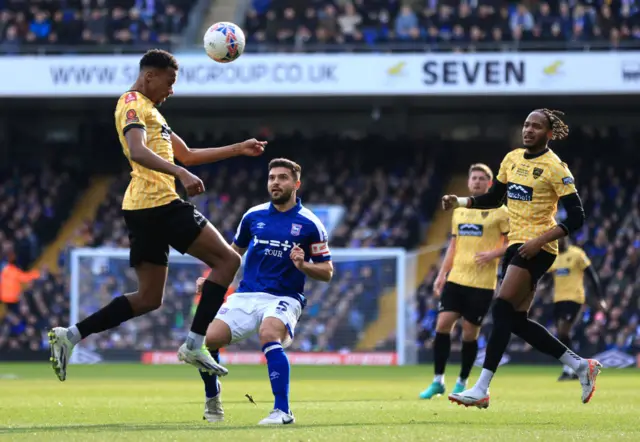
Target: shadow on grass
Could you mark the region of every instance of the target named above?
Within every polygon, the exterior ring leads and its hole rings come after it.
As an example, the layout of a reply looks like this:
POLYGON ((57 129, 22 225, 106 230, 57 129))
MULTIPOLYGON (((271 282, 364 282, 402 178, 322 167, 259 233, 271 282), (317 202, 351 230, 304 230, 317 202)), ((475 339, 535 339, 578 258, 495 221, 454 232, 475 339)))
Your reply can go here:
MULTIPOLYGON (((191 421, 188 422, 178 422, 151 424, 122 423, 104 424, 93 424, 38 426, 0 427, 0 434, 18 434, 40 432, 48 433, 53 432, 85 432, 89 433, 110 431, 115 432, 140 432, 167 431, 180 432, 203 431, 221 431, 272 430, 272 427, 252 425, 197 424, 191 421)), ((412 420, 408 422, 381 423, 377 422, 359 422, 332 424, 328 423, 308 424, 297 424, 286 427, 294 429, 321 428, 380 427, 399 427, 413 425, 424 425, 443 424, 442 420, 426 420, 418 421, 412 420)), ((553 422, 533 423, 523 422, 510 422, 508 426, 520 426, 530 428, 534 426, 546 426, 561 425, 561 422, 553 422)), ((448 421, 447 425, 455 424, 468 425, 479 424, 475 422, 461 420, 456 422, 448 421)), ((494 424, 484 421, 482 426, 504 426, 503 422, 494 424)))

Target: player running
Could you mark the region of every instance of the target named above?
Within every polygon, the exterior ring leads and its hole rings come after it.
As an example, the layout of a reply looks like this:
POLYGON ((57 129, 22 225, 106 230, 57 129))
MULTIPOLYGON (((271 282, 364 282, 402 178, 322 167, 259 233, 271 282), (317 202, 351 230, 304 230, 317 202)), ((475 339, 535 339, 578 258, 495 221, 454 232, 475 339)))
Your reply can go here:
POLYGON ((582 386, 582 403, 589 402, 595 390, 596 379, 602 365, 595 360, 581 358, 550 334, 545 327, 528 318, 528 311, 532 303, 537 282, 552 265, 558 252, 557 240, 579 229, 584 223, 584 211, 574 183, 574 179, 566 164, 547 146, 549 140, 566 138, 569 130, 561 118, 563 113, 546 109, 539 109, 530 113, 524 124, 522 132, 524 149, 516 149, 507 154, 501 164, 498 176, 488 193, 477 197, 459 198, 454 195, 443 196, 443 206, 446 210, 461 207, 484 209, 501 207, 507 197, 510 227, 509 244, 503 262, 504 278, 492 309, 493 327, 488 343, 483 369, 477 382, 471 389, 449 395, 450 400, 459 404, 484 408, 489 406, 489 386, 513 332, 539 351, 551 355, 575 371, 582 386), (558 202, 562 201, 568 216, 563 223, 557 225, 554 219, 558 202))
POLYGON ((174 158, 187 166, 217 162, 238 155, 258 156, 263 153, 266 143, 252 139, 226 147, 192 150, 170 128, 157 108, 172 94, 178 71, 178 64, 174 56, 165 51, 155 49, 147 52, 141 59, 139 76, 132 88, 119 98, 115 112, 115 123, 124 154, 132 166, 131 180, 124 196, 122 208, 130 239, 130 264, 135 270, 138 280, 138 291, 114 298, 108 305, 69 328, 57 327, 49 332, 52 366, 60 381, 66 380, 68 362, 73 348, 79 341, 93 334, 114 328, 124 322, 157 309, 161 306, 168 270, 169 246, 198 258, 214 270, 204 283, 201 297, 186 342, 179 348, 178 358, 197 367, 221 375, 227 375, 227 369, 217 363, 202 347, 207 328, 223 302, 224 296, 240 265, 241 258, 224 240, 219 233, 193 205, 180 199, 176 191, 175 178, 179 180, 190 197, 205 192, 204 182, 185 168, 174 164, 174 158))
MULTIPOLYGON (((581 248, 570 244, 568 239, 564 237, 559 240, 559 253, 556 260, 547 274, 553 277, 554 285, 554 316, 558 338, 568 349, 572 348, 570 335, 585 302, 584 279, 585 275, 589 278, 598 295, 600 309, 606 310, 606 305, 598 275, 586 254, 581 248)), ((558 380, 561 381, 578 379, 577 375, 569 366, 564 365, 562 373, 558 380)))
MULTIPOLYGON (((445 394, 444 374, 451 347, 451 332, 457 320, 463 317, 462 334, 461 371, 452 393, 459 393, 465 389, 469 375, 477 355, 478 345, 477 341, 482 322, 490 307, 497 283, 498 258, 505 254, 507 241, 506 236, 509 230, 507 207, 480 211, 461 207, 454 210, 452 220, 452 237, 441 268, 434 284, 434 296, 441 296, 434 343, 434 366, 435 376, 432 384, 419 395, 423 399, 430 399, 435 395, 445 394)), ((478 196, 487 193, 493 179, 493 174, 490 168, 484 164, 474 164, 469 168, 468 187, 471 195, 478 196)))
MULTIPOLYGON (((295 328, 306 302, 303 292, 306 277, 327 282, 331 280, 333 271, 327 233, 321 221, 308 209, 304 207, 296 196, 300 183, 301 166, 287 159, 274 159, 269 163, 268 188, 272 201, 256 206, 247 211, 241 221, 232 245, 233 249, 241 255, 246 254, 243 278, 234 294, 228 298, 207 330, 206 343, 215 358, 219 360, 218 349, 258 334, 267 362, 268 371, 275 402, 273 411, 258 424, 262 425, 282 425, 295 423, 295 419, 289 404, 289 391, 290 369, 288 358, 283 350, 293 342, 295 328)), ((204 418, 212 423, 224 420, 218 376, 201 373, 205 386, 205 405, 204 418)))

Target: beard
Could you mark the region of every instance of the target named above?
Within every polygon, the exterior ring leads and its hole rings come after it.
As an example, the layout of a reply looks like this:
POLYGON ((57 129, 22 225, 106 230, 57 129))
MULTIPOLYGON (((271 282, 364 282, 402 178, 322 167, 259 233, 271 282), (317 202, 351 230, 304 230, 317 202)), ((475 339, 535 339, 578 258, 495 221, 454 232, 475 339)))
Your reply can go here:
POLYGON ((271 195, 271 199, 272 203, 277 204, 283 204, 289 201, 292 195, 293 191, 294 190, 290 190, 288 191, 283 189, 278 197, 274 197, 272 192, 271 195))

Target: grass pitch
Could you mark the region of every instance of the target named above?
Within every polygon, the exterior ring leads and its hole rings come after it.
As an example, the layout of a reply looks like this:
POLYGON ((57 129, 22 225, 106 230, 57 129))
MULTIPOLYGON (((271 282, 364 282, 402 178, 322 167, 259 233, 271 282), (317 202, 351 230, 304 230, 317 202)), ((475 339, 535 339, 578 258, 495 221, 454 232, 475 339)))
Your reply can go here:
MULTIPOLYGON (((554 441, 587 440, 640 441, 640 371, 605 369, 598 379, 598 390, 589 405, 580 402, 581 389, 577 382, 557 383, 559 367, 501 367, 492 385, 491 405, 488 410, 468 409, 451 404, 444 396, 425 402, 417 399, 418 393, 431 382, 432 367, 292 367, 291 405, 298 421, 295 425, 274 428, 255 425, 272 409, 272 398, 266 368, 262 366, 231 366, 229 376, 223 380, 223 397, 226 415, 225 423, 212 424, 202 421, 203 391, 198 372, 187 366, 106 365, 71 366, 66 383, 58 382, 48 364, 0 364, 0 441, 191 441, 196 440, 253 441, 458 441, 554 441), (258 406, 252 404, 244 397, 247 393, 252 395, 258 406)), ((447 383, 451 389, 457 373, 457 367, 449 367, 447 383)))

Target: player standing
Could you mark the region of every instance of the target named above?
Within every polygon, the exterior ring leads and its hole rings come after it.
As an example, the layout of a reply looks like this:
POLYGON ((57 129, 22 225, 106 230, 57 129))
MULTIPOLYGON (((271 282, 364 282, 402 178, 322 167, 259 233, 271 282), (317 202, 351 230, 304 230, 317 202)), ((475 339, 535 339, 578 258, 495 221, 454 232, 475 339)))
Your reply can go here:
MULTIPOLYGON (((267 361, 268 371, 275 402, 273 411, 264 419, 260 421, 259 425, 281 425, 294 423, 295 419, 289 405, 289 391, 290 369, 288 358, 283 350, 293 342, 295 327, 307 302, 303 293, 306 277, 328 282, 332 279, 333 269, 326 230, 320 220, 308 209, 303 206, 296 195, 300 185, 301 166, 287 159, 273 159, 269 164, 268 189, 272 201, 251 208, 243 216, 232 244, 233 249, 241 255, 246 254, 243 278, 234 294, 228 298, 207 330, 206 343, 215 358, 219 358, 218 350, 232 343, 237 342, 257 333, 267 361)), ((201 373, 205 386, 205 405, 204 418, 211 422, 223 421, 224 417, 217 376, 201 373)))
MULTIPOLYGON (((564 237, 559 240, 559 253, 548 274, 553 276, 554 286, 554 316, 558 338, 568 349, 572 348, 570 335, 585 302, 584 279, 585 275, 589 278, 597 293, 601 309, 606 310, 602 289, 598 275, 586 254, 581 248, 570 244, 568 239, 564 237)), ((559 381, 578 379, 576 374, 569 366, 564 365, 559 381)))
POLYGON ((477 382, 472 388, 459 393, 449 395, 450 400, 459 404, 484 408, 489 407, 489 386, 513 332, 539 351, 551 355, 576 372, 582 386, 582 403, 589 402, 595 390, 596 378, 600 371, 601 365, 598 361, 579 357, 553 336, 540 324, 528 318, 528 311, 533 300, 537 282, 552 265, 556 258, 558 248, 557 240, 579 229, 584 223, 584 211, 574 183, 574 179, 566 164, 547 146, 549 140, 565 138, 568 134, 568 126, 561 120, 562 112, 540 109, 530 113, 524 124, 522 132, 524 149, 516 149, 507 154, 501 164, 498 176, 488 193, 477 197, 459 198, 454 195, 443 196, 443 208, 452 209, 460 206, 478 209, 496 208, 501 206, 507 197, 510 227, 509 244, 503 262, 504 278, 492 310, 494 324, 488 343, 483 369, 477 382), (568 216, 563 223, 557 225, 554 219, 558 202, 562 201, 568 216))
POLYGON ((174 157, 186 166, 211 163, 239 155, 257 156, 263 153, 265 143, 253 139, 226 147, 191 150, 170 128, 157 108, 172 94, 178 71, 178 63, 171 53, 155 49, 147 52, 141 59, 139 76, 132 88, 119 98, 115 112, 115 123, 124 154, 132 166, 131 180, 124 196, 122 208, 130 239, 130 264, 135 270, 138 280, 138 291, 114 298, 108 305, 71 327, 67 328, 57 327, 49 332, 52 365, 60 381, 66 380, 67 366, 73 347, 81 340, 90 335, 114 328, 124 322, 161 307, 168 270, 169 246, 198 258, 214 270, 203 285, 202 296, 196 311, 188 337, 177 353, 180 359, 201 369, 224 375, 228 372, 202 348, 207 328, 221 305, 227 289, 239 267, 241 258, 224 240, 219 233, 193 205, 180 199, 176 191, 175 178, 181 181, 189 196, 201 194, 205 189, 201 180, 186 169, 175 164, 174 157))
MULTIPOLYGON (((434 296, 441 296, 434 343, 434 368, 435 376, 432 384, 419 395, 423 399, 430 399, 435 395, 445 394, 444 374, 451 347, 451 332, 457 320, 463 317, 462 332, 461 370, 453 391, 457 394, 466 388, 467 381, 477 355, 478 345, 477 341, 482 322, 491 305, 497 283, 498 258, 505 254, 507 241, 506 236, 509 230, 507 207, 480 211, 461 207, 454 210, 452 220, 452 236, 441 268, 434 284, 434 296)), ((468 187, 472 196, 479 196, 485 194, 491 185, 493 174, 490 168, 484 164, 474 164, 469 168, 468 187)))

